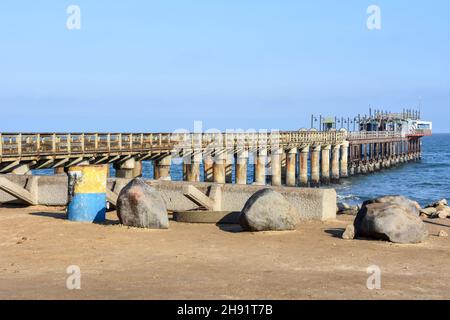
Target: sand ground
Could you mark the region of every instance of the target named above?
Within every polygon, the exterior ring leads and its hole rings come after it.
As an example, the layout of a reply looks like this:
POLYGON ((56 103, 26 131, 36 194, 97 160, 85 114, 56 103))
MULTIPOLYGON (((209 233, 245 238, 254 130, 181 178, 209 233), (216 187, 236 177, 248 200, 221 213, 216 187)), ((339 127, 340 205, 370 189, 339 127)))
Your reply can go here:
POLYGON ((430 235, 428 242, 417 245, 399 245, 386 242, 358 240, 346 241, 339 238, 345 227, 354 217, 342 216, 333 222, 305 222, 294 232, 270 233, 243 233, 238 226, 194 225, 171 222, 169 230, 144 230, 124 227, 117 224, 115 212, 108 213, 108 222, 104 225, 76 223, 65 220, 63 208, 36 207, 32 208, 4 208, 0 209, 0 299, 248 299, 450 299, 450 238, 436 237, 440 229, 450 233, 450 220, 426 220, 430 235), (66 289, 67 269, 72 264, 81 268, 81 290, 66 289), (367 266, 376 265, 381 269, 381 290, 367 290, 367 266))

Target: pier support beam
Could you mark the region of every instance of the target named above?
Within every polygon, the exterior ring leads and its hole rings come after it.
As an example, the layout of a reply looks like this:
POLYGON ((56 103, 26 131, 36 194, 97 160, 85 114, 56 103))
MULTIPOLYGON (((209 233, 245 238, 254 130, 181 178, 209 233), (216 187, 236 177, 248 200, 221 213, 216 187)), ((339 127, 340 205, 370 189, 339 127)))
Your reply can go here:
POLYGON ((283 149, 281 157, 281 168, 282 184, 286 184, 286 154, 283 149))
POLYGON ((341 154, 340 165, 341 177, 343 178, 347 178, 348 176, 348 157, 349 143, 348 141, 344 141, 341 147, 341 154))
POLYGON ((297 152, 298 152, 297 148, 291 148, 293 149, 288 150, 286 154, 286 185, 290 187, 295 187, 296 185, 296 162, 297 152))
POLYGON ((142 176, 142 162, 140 161, 136 161, 133 157, 122 162, 118 162, 114 164, 114 167, 116 171, 116 177, 119 178, 134 179, 134 178, 142 176))
POLYGON ((319 187, 320 185, 320 164, 319 160, 320 156, 321 147, 320 145, 318 146, 314 146, 311 153, 311 186, 314 187, 319 187))
POLYGON ((214 164, 214 160, 211 154, 205 154, 204 157, 203 165, 204 171, 204 181, 207 182, 213 182, 214 180, 213 168, 214 164))
POLYGON ((190 182, 200 182, 200 169, 201 157, 202 159, 200 152, 196 154, 191 156, 189 167, 189 169, 187 173, 187 180, 190 182))
POLYGON ((266 171, 267 153, 267 149, 259 149, 257 153, 255 166, 254 175, 254 184, 257 185, 266 185, 266 171))
POLYGON ((172 157, 169 155, 162 158, 154 161, 154 178, 155 180, 159 180, 170 181, 171 179, 170 170, 172 157))
POLYGON ((300 151, 299 164, 300 174, 299 183, 301 187, 308 187, 308 164, 309 150, 309 146, 304 146, 306 147, 302 147, 300 151))
POLYGON ((354 176, 356 172, 354 171, 356 171, 356 167, 355 167, 354 163, 351 163, 349 170, 349 174, 350 176, 354 176))
POLYGON ((61 174, 65 174, 66 172, 66 168, 64 167, 55 167, 54 170, 54 174, 56 175, 61 174))
POLYGON ((30 165, 27 163, 21 163, 12 169, 11 173, 13 174, 20 175, 30 175, 31 173, 30 165))
POLYGON ((225 161, 226 155, 224 150, 222 150, 216 149, 214 158, 213 173, 213 179, 215 183, 225 184, 226 183, 225 176, 225 161))
POLYGON ((326 146, 322 146, 321 155, 321 180, 322 184, 329 184, 330 182, 330 159, 331 145, 324 145, 326 146))
POLYGON ((334 184, 335 183, 339 182, 340 176, 340 155, 341 145, 334 145, 332 149, 332 153, 331 170, 331 180, 334 184))
POLYGON ((361 169, 363 168, 362 161, 358 161, 358 163, 356 165, 356 170, 355 170, 358 175, 362 173, 363 170, 361 169))
POLYGON ((236 184, 241 185, 245 185, 247 184, 248 164, 249 153, 245 150, 244 150, 237 153, 236 167, 235 172, 236 170, 236 184))
POLYGON ((282 150, 278 149, 271 151, 271 181, 273 186, 280 186, 282 185, 281 172, 281 160, 282 150))
POLYGON ((226 153, 225 160, 225 177, 226 183, 232 183, 232 175, 233 167, 234 157, 233 153, 227 151, 226 153))

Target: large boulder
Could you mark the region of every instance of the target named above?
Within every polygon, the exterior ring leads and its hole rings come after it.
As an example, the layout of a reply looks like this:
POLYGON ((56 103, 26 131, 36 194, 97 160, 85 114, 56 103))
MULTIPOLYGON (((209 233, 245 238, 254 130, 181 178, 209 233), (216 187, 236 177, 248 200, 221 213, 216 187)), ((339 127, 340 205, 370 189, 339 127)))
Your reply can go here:
POLYGON ((118 197, 117 204, 117 212, 120 223, 127 226, 155 229, 167 229, 169 225, 167 210, 165 203, 159 192, 145 183, 142 179, 136 178, 126 185, 121 191, 118 197))
POLYGON ((376 203, 383 203, 396 204, 407 209, 408 212, 416 216, 420 216, 421 211, 422 209, 420 205, 415 201, 411 200, 404 196, 394 195, 387 195, 389 196, 384 196, 369 200, 364 202, 362 206, 363 207, 366 205, 376 203))
POLYGON ((242 228, 247 231, 277 231, 294 230, 301 219, 296 210, 285 197, 271 189, 263 189, 252 195, 246 203, 239 218, 239 222, 242 228))
POLYGON ((396 243, 419 243, 425 240, 428 235, 428 232, 423 221, 412 212, 410 206, 403 207, 395 203, 375 203, 365 204, 358 213, 354 223, 355 229, 355 234, 356 238, 365 237, 386 240, 396 243))

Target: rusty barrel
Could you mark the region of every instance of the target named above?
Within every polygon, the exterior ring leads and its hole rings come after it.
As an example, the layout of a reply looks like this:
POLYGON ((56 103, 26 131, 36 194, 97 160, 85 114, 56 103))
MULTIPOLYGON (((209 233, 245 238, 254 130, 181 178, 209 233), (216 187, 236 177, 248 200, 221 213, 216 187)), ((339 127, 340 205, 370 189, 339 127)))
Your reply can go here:
POLYGON ((105 221, 106 207, 106 194, 107 172, 107 165, 81 165, 69 168, 68 174, 69 178, 69 195, 68 193, 69 201, 67 212, 68 219, 72 221, 89 222, 101 222, 105 221))

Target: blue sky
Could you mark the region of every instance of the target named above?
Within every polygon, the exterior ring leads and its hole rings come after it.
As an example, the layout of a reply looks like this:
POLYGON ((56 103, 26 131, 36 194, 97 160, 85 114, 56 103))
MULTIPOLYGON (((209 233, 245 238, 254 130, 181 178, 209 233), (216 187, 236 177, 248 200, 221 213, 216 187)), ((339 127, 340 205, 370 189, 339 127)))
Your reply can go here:
POLYGON ((149 0, 107 1, 101 0, 45 1, 1 0, 0 5, 0 131, 171 131, 178 128, 192 128, 194 120, 202 120, 205 128, 237 128, 296 129, 309 125, 310 113, 348 116, 368 112, 369 105, 391 110, 417 106, 421 95, 424 116, 434 121, 435 131, 450 133, 450 2, 446 0, 431 1, 375 0, 334 1, 197 0, 193 1, 165 0, 149 0), (371 31, 366 28, 367 8, 371 3, 381 7, 381 30, 371 31), (66 9, 71 3, 81 7, 81 30, 68 30, 66 9))

